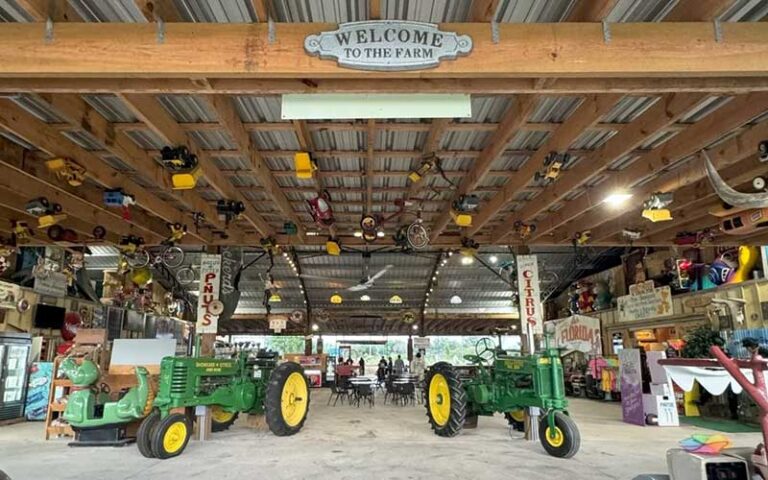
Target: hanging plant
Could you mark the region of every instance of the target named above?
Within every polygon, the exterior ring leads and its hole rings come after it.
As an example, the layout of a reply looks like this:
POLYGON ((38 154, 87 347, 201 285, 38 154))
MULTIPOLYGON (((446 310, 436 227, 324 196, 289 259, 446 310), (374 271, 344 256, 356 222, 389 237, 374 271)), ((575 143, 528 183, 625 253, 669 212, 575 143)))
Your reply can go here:
POLYGON ((724 339, 716 332, 705 326, 700 326, 685 336, 685 344, 681 351, 682 358, 712 358, 710 351, 711 346, 716 345, 721 347, 725 345, 724 339))

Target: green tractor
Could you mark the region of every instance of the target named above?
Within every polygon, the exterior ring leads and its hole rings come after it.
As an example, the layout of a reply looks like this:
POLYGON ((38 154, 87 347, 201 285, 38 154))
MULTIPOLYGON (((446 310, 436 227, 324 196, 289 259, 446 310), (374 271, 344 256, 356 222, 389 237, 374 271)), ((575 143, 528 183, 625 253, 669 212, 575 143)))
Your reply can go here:
POLYGON ((223 431, 233 424, 240 412, 263 414, 272 433, 279 436, 293 435, 301 429, 306 419, 310 401, 309 386, 301 366, 293 362, 286 362, 278 365, 275 353, 261 354, 252 360, 247 352, 241 352, 236 359, 223 359, 199 357, 166 357, 161 362, 159 386, 151 411, 142 422, 137 433, 137 446, 142 455, 149 458, 167 459, 181 454, 187 445, 192 430, 193 406, 212 406, 212 431, 223 431))
POLYGON ((137 446, 144 457, 164 459, 176 456, 183 452, 191 435, 195 406, 211 406, 212 432, 227 430, 235 421, 240 412, 264 414, 270 430, 277 436, 293 435, 301 429, 306 419, 310 401, 308 384, 301 366, 293 362, 287 362, 277 365, 277 353, 261 351, 253 357, 243 350, 236 359, 223 359, 200 357, 167 357, 162 360, 157 391, 151 386, 146 368, 136 367, 137 386, 131 388, 116 402, 110 401, 108 391, 96 385, 100 375, 98 367, 91 360, 85 359, 78 364, 73 358, 62 361, 62 370, 77 389, 69 395, 64 416, 76 432, 76 440, 72 445, 121 445, 133 440, 125 435, 128 423, 143 419, 136 435, 137 446))
POLYGON ((565 398, 563 370, 557 349, 547 347, 543 352, 525 356, 514 356, 494 347, 490 338, 481 338, 475 346, 476 354, 463 357, 474 365, 464 374, 447 362, 438 362, 430 367, 426 376, 427 413, 432 428, 437 435, 447 437, 457 436, 464 428, 476 428, 478 415, 491 416, 495 413, 503 413, 513 428, 522 430, 526 407, 536 407, 542 411, 538 429, 540 441, 547 453, 555 457, 570 458, 578 452, 580 445, 580 434, 577 426, 567 413, 567 402, 565 398))

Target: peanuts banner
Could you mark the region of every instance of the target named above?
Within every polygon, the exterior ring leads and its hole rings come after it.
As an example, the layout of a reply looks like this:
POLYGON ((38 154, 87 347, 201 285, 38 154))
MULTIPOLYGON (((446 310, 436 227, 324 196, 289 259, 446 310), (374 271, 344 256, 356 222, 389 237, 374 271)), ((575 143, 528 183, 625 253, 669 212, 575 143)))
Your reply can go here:
POLYGON ((221 255, 203 254, 201 258, 200 289, 199 289, 196 333, 217 333, 219 315, 211 312, 211 307, 214 302, 218 302, 220 293, 221 273, 221 255))

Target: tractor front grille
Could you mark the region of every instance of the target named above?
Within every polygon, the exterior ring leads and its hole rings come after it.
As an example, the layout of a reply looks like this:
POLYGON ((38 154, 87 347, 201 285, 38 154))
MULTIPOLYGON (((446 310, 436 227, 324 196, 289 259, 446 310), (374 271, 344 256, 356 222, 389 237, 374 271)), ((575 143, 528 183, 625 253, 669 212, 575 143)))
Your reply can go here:
POLYGON ((188 366, 184 363, 178 363, 173 366, 170 393, 173 394, 183 395, 186 393, 188 374, 188 366))

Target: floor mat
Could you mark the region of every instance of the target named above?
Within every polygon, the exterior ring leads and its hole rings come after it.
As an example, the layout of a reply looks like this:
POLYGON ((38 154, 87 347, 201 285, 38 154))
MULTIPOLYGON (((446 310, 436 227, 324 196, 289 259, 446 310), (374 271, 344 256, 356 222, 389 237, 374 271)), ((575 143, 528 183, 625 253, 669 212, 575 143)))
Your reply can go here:
POLYGON ((753 425, 745 424, 738 421, 727 419, 700 417, 690 417, 680 416, 680 423, 722 432, 729 433, 744 433, 761 432, 760 427, 753 425))

